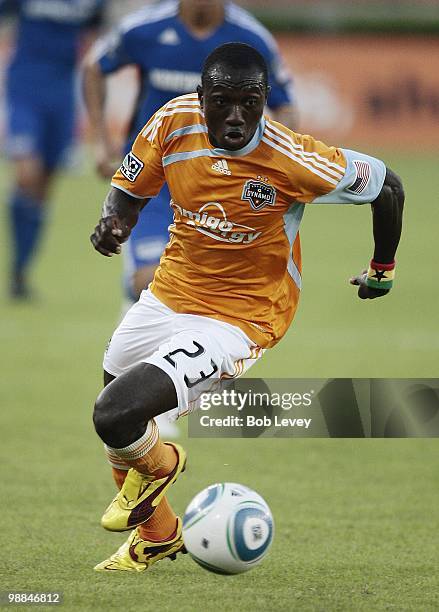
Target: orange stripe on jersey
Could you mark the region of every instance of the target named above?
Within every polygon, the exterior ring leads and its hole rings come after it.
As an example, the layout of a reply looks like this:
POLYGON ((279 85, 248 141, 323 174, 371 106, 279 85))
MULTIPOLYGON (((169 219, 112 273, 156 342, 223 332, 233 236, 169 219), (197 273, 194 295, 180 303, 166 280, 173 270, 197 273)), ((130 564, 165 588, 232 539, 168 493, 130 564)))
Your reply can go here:
MULTIPOLYGON (((210 143, 203 114, 196 93, 173 99, 155 114, 142 130, 124 164, 114 177, 112 184, 136 197, 158 193, 165 180, 169 185, 175 223, 170 227, 171 237, 151 286, 152 292, 174 311, 211 317, 240 327, 254 343, 263 348, 273 346, 282 337, 292 320, 298 303, 301 283, 300 242, 298 228, 305 204, 332 190, 344 175, 346 162, 342 151, 291 131, 276 122, 263 118, 252 140, 240 151, 228 151, 216 148, 210 143)), ((246 368, 243 361, 237 364, 238 374, 246 368)), ((249 359, 258 358, 256 349, 249 359)))

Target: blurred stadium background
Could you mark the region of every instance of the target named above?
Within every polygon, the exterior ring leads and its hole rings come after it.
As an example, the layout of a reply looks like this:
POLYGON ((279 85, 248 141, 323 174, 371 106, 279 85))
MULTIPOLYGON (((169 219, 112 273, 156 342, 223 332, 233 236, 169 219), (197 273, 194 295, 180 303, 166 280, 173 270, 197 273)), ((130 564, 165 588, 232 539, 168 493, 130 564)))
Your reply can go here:
MULTIPOLYGON (((91 610, 141 609, 224 610, 249 610, 438 610, 439 602, 437 529, 439 521, 438 440, 186 440, 191 467, 171 496, 180 513, 196 491, 217 480, 239 481, 258 489, 272 505, 277 524, 275 547, 267 562, 253 574, 228 580, 202 572, 187 559, 156 566, 148 576, 95 576, 90 568, 115 549, 122 538, 98 530, 99 513, 112 495, 112 485, 90 420, 91 406, 100 387, 102 351, 119 315, 121 296, 119 285, 121 261, 104 259, 93 252, 88 241, 108 185, 96 178, 87 149, 87 128, 83 118, 80 131, 80 162, 60 177, 53 195, 51 227, 34 273, 39 299, 33 304, 11 304, 7 298, 8 231, 4 206, 1 211, 0 240, 3 250, 0 282, 1 446, 2 547, 0 589, 64 590, 66 609, 91 610)), ((370 208, 317 207, 307 211, 302 228, 304 287, 298 315, 287 337, 255 366, 250 375, 265 377, 437 377, 439 357, 437 258, 439 171, 439 3, 435 0, 339 1, 249 0, 241 2, 273 28, 295 81, 301 130, 336 145, 359 149, 381 157, 403 178, 407 195, 404 233, 398 256, 398 274, 395 290, 385 299, 365 303, 356 298, 346 279, 366 265, 372 249, 370 208)), ((113 79, 111 120, 115 130, 121 131, 133 93, 133 74, 128 70, 113 79)), ((3 73, 11 42, 11 24, 0 25, 0 141, 4 126, 3 73)), ((112 2, 110 22, 144 1, 112 2)), ((4 203, 9 186, 8 164, 0 160, 1 195, 4 203)))

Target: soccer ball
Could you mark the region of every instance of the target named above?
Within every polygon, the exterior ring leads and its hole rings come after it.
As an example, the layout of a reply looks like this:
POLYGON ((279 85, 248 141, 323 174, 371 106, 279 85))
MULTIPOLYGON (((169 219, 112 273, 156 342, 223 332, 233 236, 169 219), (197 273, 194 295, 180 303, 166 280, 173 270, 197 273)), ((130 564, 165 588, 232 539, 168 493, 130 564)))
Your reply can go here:
POLYGON ((244 485, 233 483, 212 484, 195 496, 188 506, 183 518, 183 539, 187 550, 192 558, 205 569, 220 574, 236 574, 247 571, 260 563, 267 553, 271 545, 274 532, 274 526, 272 514, 265 500, 257 493, 244 485))

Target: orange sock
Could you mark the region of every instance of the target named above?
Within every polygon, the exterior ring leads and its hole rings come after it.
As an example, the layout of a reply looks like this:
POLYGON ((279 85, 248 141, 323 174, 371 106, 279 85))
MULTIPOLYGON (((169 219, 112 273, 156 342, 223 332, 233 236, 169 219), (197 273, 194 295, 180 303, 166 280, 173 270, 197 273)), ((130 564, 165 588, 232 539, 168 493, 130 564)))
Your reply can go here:
POLYGON ((112 467, 112 473, 114 481, 119 490, 121 489, 125 480, 128 470, 119 469, 119 468, 112 467))
POLYGON ((177 524, 177 518, 166 497, 164 497, 157 507, 152 516, 144 523, 139 526, 139 534, 142 539, 159 542, 170 538, 175 532, 177 524))
POLYGON ((164 443, 158 437, 158 440, 150 450, 141 457, 134 459, 125 459, 126 463, 133 467, 139 472, 146 475, 154 475, 156 479, 164 477, 172 471, 176 465, 178 458, 173 446, 168 444, 164 443))

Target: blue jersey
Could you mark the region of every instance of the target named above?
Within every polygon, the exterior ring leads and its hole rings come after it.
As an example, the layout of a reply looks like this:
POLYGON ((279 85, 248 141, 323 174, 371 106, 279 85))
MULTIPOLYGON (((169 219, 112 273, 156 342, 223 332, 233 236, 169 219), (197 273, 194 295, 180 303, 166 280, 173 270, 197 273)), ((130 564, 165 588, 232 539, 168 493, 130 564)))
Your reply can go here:
POLYGON ((42 78, 47 83, 56 84, 52 79, 71 77, 77 60, 77 54, 81 34, 84 29, 94 24, 100 19, 105 0, 0 0, 0 9, 12 11, 18 15, 18 24, 15 48, 10 67, 10 73, 16 74, 15 87, 20 87, 20 80, 24 78, 23 87, 29 90, 29 80, 34 85, 41 84, 42 78))
POLYGON ((192 35, 179 18, 179 0, 168 0, 148 6, 126 17, 118 28, 97 43, 95 53, 104 74, 111 73, 126 65, 135 65, 140 71, 140 91, 128 141, 132 141, 150 116, 173 97, 195 91, 199 83, 203 61, 216 47, 224 43, 237 41, 246 43, 257 49, 264 57, 268 65, 271 90, 268 102, 269 107, 275 109, 280 106, 292 102, 291 82, 281 64, 276 43, 271 35, 251 14, 232 3, 225 4, 225 17, 223 23, 208 37, 201 39, 192 35))
POLYGON ((18 16, 18 22, 15 49, 9 66, 6 83, 7 113, 7 130, 6 149, 11 158, 17 158, 36 155, 42 159, 46 167, 51 169, 60 164, 72 141, 74 126, 74 79, 78 56, 78 48, 84 29, 97 24, 102 14, 105 0, 0 0, 0 13, 11 12, 18 16))

